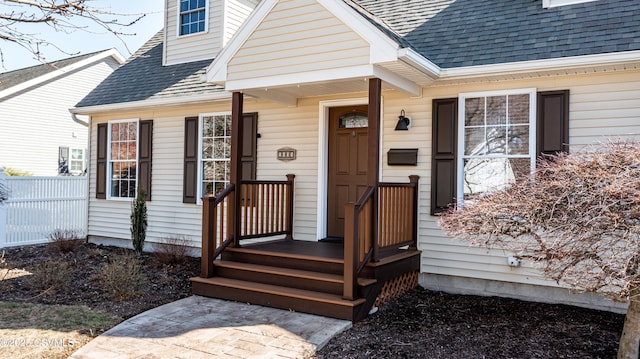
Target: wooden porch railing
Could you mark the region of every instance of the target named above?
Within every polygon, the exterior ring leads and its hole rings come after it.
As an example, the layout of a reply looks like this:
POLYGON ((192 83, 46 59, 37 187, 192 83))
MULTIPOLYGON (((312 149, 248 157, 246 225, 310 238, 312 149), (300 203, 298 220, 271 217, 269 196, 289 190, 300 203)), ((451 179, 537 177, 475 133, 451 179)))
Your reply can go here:
POLYGON ((410 183, 379 183, 377 187, 369 187, 357 203, 350 203, 345 206, 344 255, 344 277, 343 298, 353 300, 357 298, 357 278, 366 264, 371 260, 378 261, 382 255, 403 246, 416 247, 417 241, 417 224, 418 176, 410 176, 410 183), (379 207, 374 208, 377 202, 379 207))
POLYGON ((293 191, 294 175, 287 175, 287 181, 241 181, 240 192, 242 207, 240 208, 241 224, 239 240, 266 236, 271 235, 286 235, 288 239, 292 239, 293 217, 293 191))
POLYGON ((357 203, 349 203, 345 205, 344 255, 344 283, 343 298, 350 300, 354 300, 357 296, 357 279, 359 274, 370 259, 373 253, 374 235, 374 224, 373 211, 375 202, 374 198, 376 191, 376 187, 369 187, 357 203))
POLYGON ((240 246, 240 240, 265 236, 284 235, 287 239, 292 239, 293 220, 294 175, 289 174, 286 181, 261 181, 253 180, 240 182, 238 192, 235 184, 229 184, 219 195, 203 198, 202 223, 202 242, 201 277, 208 278, 214 276, 214 261, 229 245, 240 246), (240 206, 235 210, 236 195, 240 196, 240 206))

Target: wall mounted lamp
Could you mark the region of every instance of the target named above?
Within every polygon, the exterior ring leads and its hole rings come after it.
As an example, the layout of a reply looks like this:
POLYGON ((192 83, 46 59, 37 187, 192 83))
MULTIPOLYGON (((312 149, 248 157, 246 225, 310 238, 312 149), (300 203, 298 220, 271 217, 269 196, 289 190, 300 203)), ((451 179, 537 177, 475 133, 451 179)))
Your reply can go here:
POLYGON ((410 117, 405 116, 405 112, 402 108, 397 124, 395 128, 395 131, 406 131, 410 127, 410 123, 411 121, 410 117))

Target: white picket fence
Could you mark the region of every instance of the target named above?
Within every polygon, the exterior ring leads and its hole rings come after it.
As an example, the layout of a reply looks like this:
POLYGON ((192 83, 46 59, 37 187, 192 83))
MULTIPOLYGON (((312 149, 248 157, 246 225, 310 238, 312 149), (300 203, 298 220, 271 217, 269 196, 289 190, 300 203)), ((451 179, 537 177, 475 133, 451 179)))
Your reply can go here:
POLYGON ((48 242, 50 234, 57 230, 68 231, 74 231, 81 236, 86 236, 87 230, 87 207, 88 203, 87 190, 87 176, 33 177, 4 177, 0 171, 0 187, 4 181, 9 198, 0 202, 0 248, 7 247, 43 243, 48 242))

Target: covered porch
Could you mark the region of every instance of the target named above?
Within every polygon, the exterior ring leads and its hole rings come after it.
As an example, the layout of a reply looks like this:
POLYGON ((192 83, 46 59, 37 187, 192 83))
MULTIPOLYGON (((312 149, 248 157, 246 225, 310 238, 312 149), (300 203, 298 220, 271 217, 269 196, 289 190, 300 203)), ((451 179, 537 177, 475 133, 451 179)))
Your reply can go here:
POLYGON ((403 183, 380 182, 380 169, 381 80, 373 77, 368 81, 369 91, 367 108, 368 124, 366 167, 373 170, 366 171, 365 190, 360 190, 355 200, 343 204, 343 238, 313 242, 296 240, 294 233, 295 174, 289 174, 283 181, 244 180, 242 159, 243 137, 235 134, 243 134, 243 93, 233 92, 230 185, 215 197, 203 198, 202 241, 202 268, 200 277, 192 278, 194 294, 241 301, 351 320, 363 319, 373 307, 418 285, 420 254, 416 247, 417 234, 418 176, 411 176, 403 183))

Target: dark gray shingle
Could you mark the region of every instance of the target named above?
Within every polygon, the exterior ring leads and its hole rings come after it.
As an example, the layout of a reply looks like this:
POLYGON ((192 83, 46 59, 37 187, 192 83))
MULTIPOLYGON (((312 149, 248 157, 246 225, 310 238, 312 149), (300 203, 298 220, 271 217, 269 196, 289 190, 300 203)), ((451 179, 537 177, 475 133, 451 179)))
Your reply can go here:
MULTIPOLYGON (((563 57, 640 50, 640 44, 634 40, 640 38, 640 0, 602 0, 556 8, 544 9, 541 0, 430 0, 352 0, 383 21, 383 25, 396 34, 413 49, 443 68, 556 58, 563 57)), ((377 26, 381 26, 379 22, 374 22, 377 26)))
POLYGON ((195 94, 217 93, 223 91, 221 87, 200 81, 200 76, 204 74, 207 66, 211 63, 212 59, 168 66, 162 66, 163 38, 162 29, 129 58, 126 63, 115 71, 82 100, 75 107, 82 107, 129 102, 160 98, 165 98, 195 94))

